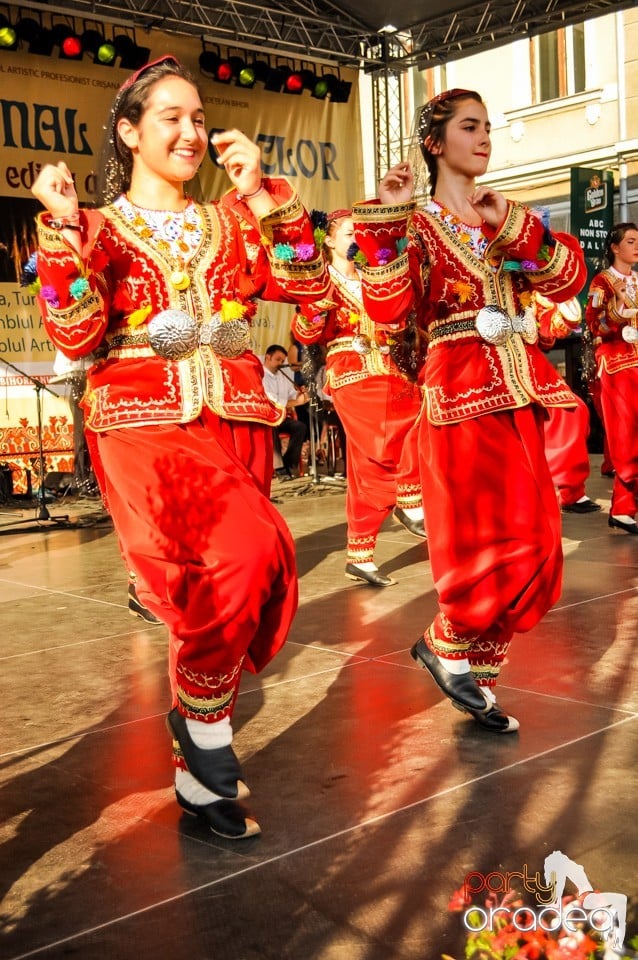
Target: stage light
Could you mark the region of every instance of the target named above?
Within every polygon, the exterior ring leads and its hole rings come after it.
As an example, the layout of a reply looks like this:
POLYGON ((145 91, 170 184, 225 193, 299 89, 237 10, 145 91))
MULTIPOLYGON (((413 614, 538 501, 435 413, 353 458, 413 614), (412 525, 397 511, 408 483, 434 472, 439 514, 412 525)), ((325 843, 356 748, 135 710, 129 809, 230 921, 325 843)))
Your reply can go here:
POLYGON ((284 92, 296 95, 300 95, 303 89, 303 79, 301 73, 298 71, 291 71, 284 81, 284 92))
POLYGON ((98 48, 95 54, 95 62, 105 65, 112 65, 114 64, 117 52, 115 47, 111 42, 105 41, 98 48))
POLYGON ((71 35, 63 39, 60 50, 60 57, 68 59, 82 59, 83 49, 81 39, 76 35, 71 35))
POLYGON ((211 51, 204 49, 199 56, 199 67, 202 72, 214 76, 216 69, 220 59, 219 55, 211 51))
POLYGON ((238 85, 247 88, 253 87, 256 81, 256 77, 254 69, 250 66, 243 66, 238 73, 238 85))
POLYGON ((322 77, 317 79, 312 89, 311 97, 322 100, 326 98, 330 89, 328 81, 326 77, 322 77))
POLYGON ((125 33, 121 33, 113 37, 112 45, 114 46, 117 55, 120 59, 120 65, 123 69, 136 70, 147 64, 151 53, 150 48, 143 47, 139 47, 136 42, 134 36, 125 33))
POLYGON ((18 35, 16 30, 5 15, 0 14, 0 49, 9 50, 15 49, 18 42, 18 35))
POLYGON ((331 92, 330 96, 331 102, 338 103, 347 103, 351 92, 352 83, 347 81, 339 80, 335 89, 331 92))
POLYGON ((217 66, 215 72, 215 79, 219 82, 227 84, 232 80, 233 74, 233 68, 229 60, 221 60, 217 66))

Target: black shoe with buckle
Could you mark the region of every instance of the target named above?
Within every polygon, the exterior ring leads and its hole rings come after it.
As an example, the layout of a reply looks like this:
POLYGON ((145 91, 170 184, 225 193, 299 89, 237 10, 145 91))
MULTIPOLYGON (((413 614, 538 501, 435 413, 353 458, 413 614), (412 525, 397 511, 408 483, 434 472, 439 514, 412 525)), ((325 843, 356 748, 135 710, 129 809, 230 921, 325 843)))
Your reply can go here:
POLYGON ((142 604, 137 595, 134 583, 131 581, 128 586, 128 609, 130 615, 141 619, 149 624, 155 625, 162 624, 163 621, 157 617, 147 608, 142 604))
POLYGON ((569 504, 563 504, 561 508, 563 512, 578 514, 585 514, 601 511, 601 505, 588 498, 587 499, 569 504))
POLYGON ((251 794, 244 780, 239 762, 231 745, 212 749, 204 749, 197 746, 192 739, 188 730, 185 717, 174 707, 167 716, 166 721, 169 732, 178 743, 188 770, 200 783, 219 796, 233 800, 242 800, 251 794))
POLYGON ((462 706, 456 702, 451 703, 457 709, 472 716, 475 721, 481 726, 491 732, 502 734, 516 732, 520 725, 518 720, 511 716, 506 715, 495 701, 487 712, 475 711, 462 706))
POLYGON ((456 704, 463 708, 481 713, 488 712, 490 705, 473 677, 471 671, 460 674, 454 674, 447 670, 438 656, 431 651, 422 637, 412 648, 410 652, 413 659, 427 670, 444 694, 456 704))
POLYGON ((608 519, 608 526, 611 528, 616 528, 621 529, 632 535, 638 535, 638 523, 634 520, 630 522, 622 521, 610 515, 608 519))
POLYGON ((357 581, 363 582, 376 587, 385 587, 391 585, 396 584, 396 580, 382 574, 377 570, 366 570, 353 563, 347 563, 345 569, 345 574, 347 578, 357 581))
POLYGON ((189 802, 176 790, 176 798, 178 803, 185 812, 202 820, 212 832, 221 837, 233 840, 248 838, 260 834, 261 830, 258 824, 243 805, 234 800, 226 799, 217 800, 205 805, 197 805, 189 802))
POLYGON ((403 525, 408 532, 421 539, 426 539, 427 535, 425 529, 423 519, 411 519, 400 507, 395 507, 393 514, 393 518, 398 522, 403 525))

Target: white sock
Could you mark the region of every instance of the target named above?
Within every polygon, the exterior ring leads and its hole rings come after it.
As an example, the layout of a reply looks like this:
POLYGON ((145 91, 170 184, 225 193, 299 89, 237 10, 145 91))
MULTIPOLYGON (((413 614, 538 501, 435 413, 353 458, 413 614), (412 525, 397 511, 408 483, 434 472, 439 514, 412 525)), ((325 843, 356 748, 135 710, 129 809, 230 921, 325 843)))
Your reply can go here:
POLYGON ((486 685, 479 684, 480 689, 486 699, 492 703, 496 703, 496 698, 492 688, 486 685))
POLYGON ((373 561, 365 562, 357 562, 349 561, 355 566, 359 569, 366 571, 378 571, 378 567, 376 565, 373 561))
POLYGON ((470 666, 467 658, 455 659, 447 658, 437 655, 445 668, 449 672, 456 675, 464 674, 470 672, 470 666))
POLYGON ((621 522, 631 524, 636 523, 635 518, 629 515, 617 515, 613 514, 612 518, 621 522))
POLYGON ((186 718, 186 723, 187 729, 195 745, 202 749, 212 750, 229 745, 232 741, 232 729, 229 716, 222 719, 222 720, 210 723, 186 718))
POLYGON ((588 496, 584 495, 576 501, 574 502, 577 503, 583 503, 589 501, 590 498, 588 496))
POLYGON ((175 773, 175 786, 180 795, 186 800, 191 803, 201 806, 214 802, 223 798, 211 791, 198 781, 193 776, 189 771, 180 768, 176 768, 175 773))
POLYGON ((409 508, 401 507, 403 513, 411 520, 424 520, 424 512, 422 507, 413 508, 409 508))

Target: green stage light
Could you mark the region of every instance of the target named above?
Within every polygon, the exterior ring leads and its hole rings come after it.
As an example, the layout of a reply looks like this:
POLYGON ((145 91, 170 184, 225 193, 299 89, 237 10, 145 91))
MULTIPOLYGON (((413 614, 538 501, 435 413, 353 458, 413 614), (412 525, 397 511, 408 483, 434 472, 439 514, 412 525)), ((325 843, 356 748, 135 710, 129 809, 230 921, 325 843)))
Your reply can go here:
POLYGON ((17 40, 18 38, 16 30, 10 25, 4 25, 0 27, 0 48, 8 50, 14 48, 17 44, 17 40))
POLYGON ((96 52, 96 61, 104 65, 109 65, 114 62, 116 55, 116 50, 114 45, 109 42, 103 42, 98 48, 96 52))
POLYGON ((254 70, 250 66, 246 66, 241 68, 238 75, 238 84, 246 88, 254 86, 256 78, 254 70))
POLYGON ((315 84, 311 96, 314 98, 322 100, 325 99, 329 91, 329 84, 324 78, 320 78, 315 84))

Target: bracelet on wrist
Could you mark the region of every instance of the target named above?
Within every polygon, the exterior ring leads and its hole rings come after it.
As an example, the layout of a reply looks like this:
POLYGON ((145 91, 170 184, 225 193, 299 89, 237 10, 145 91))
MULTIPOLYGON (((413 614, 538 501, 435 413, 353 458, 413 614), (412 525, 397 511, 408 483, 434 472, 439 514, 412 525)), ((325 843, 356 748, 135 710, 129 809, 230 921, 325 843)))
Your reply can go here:
POLYGON ((79 213, 66 217, 52 218, 50 221, 50 226, 54 229, 60 230, 63 229, 69 229, 81 232, 82 228, 80 224, 80 218, 79 213))
POLYGON ((243 201, 250 200, 256 197, 266 190, 261 179, 258 189, 253 192, 249 194, 244 194, 238 193, 237 195, 238 199, 243 201))

